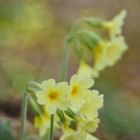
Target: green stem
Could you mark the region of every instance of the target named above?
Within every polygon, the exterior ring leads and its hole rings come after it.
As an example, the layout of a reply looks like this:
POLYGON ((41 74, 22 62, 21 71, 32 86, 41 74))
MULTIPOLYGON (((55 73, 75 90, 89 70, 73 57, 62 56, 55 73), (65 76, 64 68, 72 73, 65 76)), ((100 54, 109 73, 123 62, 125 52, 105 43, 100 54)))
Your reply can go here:
POLYGON ((54 115, 51 115, 50 128, 50 140, 53 140, 53 131, 54 119, 54 115))
POLYGON ((68 50, 67 41, 65 41, 64 46, 64 51, 63 58, 63 62, 61 72, 62 70, 61 75, 61 81, 65 80, 66 78, 67 73, 68 61, 69 55, 68 50))
POLYGON ((22 100, 22 104, 21 117, 21 122, 20 135, 20 140, 25 140, 25 130, 26 126, 27 112, 27 105, 28 95, 29 94, 25 93, 24 92, 22 100))
MULTIPOLYGON (((68 64, 68 60, 69 56, 67 42, 66 40, 64 44, 64 49, 63 62, 61 72, 61 81, 65 80, 66 78, 68 64)), ((53 140, 53 134, 54 120, 54 115, 51 115, 50 128, 50 140, 53 140)))

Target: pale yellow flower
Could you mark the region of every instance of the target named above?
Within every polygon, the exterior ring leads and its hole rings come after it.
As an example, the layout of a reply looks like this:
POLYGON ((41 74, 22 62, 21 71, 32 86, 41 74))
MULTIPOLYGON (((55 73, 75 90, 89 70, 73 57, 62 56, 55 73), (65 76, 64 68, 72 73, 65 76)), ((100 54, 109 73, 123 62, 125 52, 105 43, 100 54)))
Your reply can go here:
POLYGON ((124 9, 123 12, 122 10, 120 14, 118 14, 115 18, 114 17, 112 21, 106 22, 105 22, 103 26, 108 29, 109 29, 110 37, 112 38, 116 36, 121 34, 122 30, 121 28, 122 28, 124 22, 124 18, 125 18, 127 13, 124 9))
POLYGON ((59 139, 62 140, 85 140, 86 136, 86 132, 84 131, 77 131, 72 129, 68 127, 64 127, 66 128, 63 128, 63 134, 61 138, 59 139))
POLYGON ((82 107, 79 112, 81 117, 88 119, 90 119, 90 120, 94 118, 97 118, 98 116, 98 111, 103 105, 103 95, 99 95, 99 92, 96 90, 92 90, 92 91, 88 93, 85 99, 85 103, 82 107))
POLYGON ((97 47, 93 49, 94 64, 94 69, 96 73, 97 76, 98 74, 98 72, 104 69, 107 65, 107 58, 106 51, 108 43, 109 42, 104 42, 106 41, 102 42, 104 41, 100 42, 100 43, 97 47))
POLYGON ((95 132, 98 127, 99 121, 100 123, 99 119, 90 119, 78 117, 77 119, 78 125, 78 131, 83 132, 85 132, 83 131, 91 133, 95 132))
POLYGON ((90 89, 93 85, 94 83, 94 80, 89 77, 84 77, 80 75, 73 75, 70 81, 70 96, 71 108, 75 111, 77 111, 84 105, 85 101, 84 101, 86 93, 90 92, 89 91, 89 87, 90 89))
POLYGON ((77 126, 76 126, 77 128, 75 130, 66 125, 63 127, 63 134, 60 140, 85 140, 89 131, 89 134, 91 131, 91 133, 95 131, 97 129, 99 121, 99 119, 95 119, 89 120, 77 117, 75 121, 77 122, 77 126))
POLYGON ((120 59, 123 54, 127 49, 128 48, 125 42, 123 37, 121 36, 114 38, 110 41, 105 41, 101 43, 100 44, 100 45, 93 50, 94 61, 95 61, 93 69, 93 75, 94 77, 98 77, 99 76, 99 72, 101 71, 108 66, 112 66, 120 59))
POLYGON ((84 108, 79 111, 77 116, 76 116, 72 119, 66 119, 66 121, 63 126, 63 131, 64 133, 61 139, 62 140, 85 140, 88 132, 91 133, 95 132, 98 127, 99 121, 99 119, 97 117, 98 115, 95 116, 94 112, 97 112, 98 109, 102 107, 103 101, 102 97, 99 96, 97 91, 92 91, 92 92, 86 95, 86 97, 89 99, 85 99, 85 102, 90 102, 85 105, 84 108), (91 107, 90 104, 92 104, 93 105, 91 107), (92 101, 94 102, 92 103, 91 101, 92 101), (84 114, 87 113, 89 114, 84 114), (88 116, 89 115, 91 116, 88 116))
POLYGON ((64 135, 59 139, 62 140, 100 140, 95 137, 89 134, 84 132, 76 133, 72 133, 68 132, 70 133, 67 132, 67 135, 65 132, 64 135))
POLYGON ((42 90, 38 91, 36 94, 38 103, 41 105, 45 105, 47 109, 50 114, 55 114, 58 107, 59 108, 62 110, 66 109, 67 108, 69 104, 68 100, 69 92, 69 87, 67 83, 68 82, 61 82, 57 84, 56 84, 55 80, 51 79, 50 80, 44 81, 41 85, 42 90))
POLYGON ((38 129, 39 133, 40 136, 44 136, 48 131, 50 127, 50 116, 47 112, 43 112, 45 113, 39 116, 36 116, 34 120, 35 128, 38 129))
POLYGON ((83 60, 80 61, 80 65, 78 69, 78 70, 77 74, 78 72, 78 75, 85 77, 91 77, 92 75, 92 68, 83 60))
POLYGON ((107 59, 107 63, 109 66, 113 66, 122 56, 123 54, 128 48, 124 40, 123 36, 118 36, 120 37, 113 38, 108 44, 106 51, 107 59))
POLYGON ((93 136, 89 134, 88 135, 87 133, 86 138, 85 140, 100 140, 94 136, 93 136))

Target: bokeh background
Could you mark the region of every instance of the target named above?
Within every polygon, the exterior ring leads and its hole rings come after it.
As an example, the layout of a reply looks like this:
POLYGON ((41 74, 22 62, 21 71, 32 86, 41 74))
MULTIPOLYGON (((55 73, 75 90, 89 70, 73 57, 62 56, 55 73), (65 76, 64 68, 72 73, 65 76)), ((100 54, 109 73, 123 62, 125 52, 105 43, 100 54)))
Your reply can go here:
MULTIPOLYGON (((101 123, 95 135, 102 140, 140 140, 140 59, 140 27, 139 29, 140 21, 140 0, 62 0, 0 0, 0 139, 2 140, 3 131, 8 131, 9 135, 18 136, 19 122, 21 107, 21 96, 25 89, 25 87, 28 81, 33 80, 40 82, 41 81, 52 77, 59 80, 60 76, 62 62, 63 46, 64 38, 70 29, 70 28, 75 21, 82 17, 93 16, 97 16, 107 20, 111 19, 123 9, 127 9, 128 14, 125 20, 125 25, 123 28, 123 33, 126 39, 129 49, 123 56, 121 60, 113 67, 105 69, 101 74, 100 78, 96 80, 95 88, 100 90, 100 93, 105 94, 105 100, 104 107, 100 112, 101 123)), ((71 51, 69 67, 67 80, 74 73, 75 73, 78 67, 78 61, 72 49, 71 51)), ((35 131, 33 128, 32 123, 33 114, 29 107, 28 126, 28 135, 33 135, 35 131)))

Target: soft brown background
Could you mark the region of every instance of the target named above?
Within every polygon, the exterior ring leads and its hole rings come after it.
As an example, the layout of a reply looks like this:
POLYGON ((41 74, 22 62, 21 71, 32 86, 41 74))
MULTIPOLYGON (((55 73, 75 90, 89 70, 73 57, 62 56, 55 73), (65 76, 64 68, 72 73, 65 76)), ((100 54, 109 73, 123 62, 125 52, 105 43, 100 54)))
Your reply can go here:
MULTIPOLYGON (((39 82, 45 79, 53 77, 59 80, 60 76, 62 60, 64 35, 66 35, 73 23, 81 17, 94 16, 98 16, 104 19, 110 19, 120 12, 122 9, 126 9, 128 13, 124 24, 123 33, 126 39, 129 49, 115 66, 107 69, 101 73, 101 77, 97 79, 95 87, 100 90, 101 93, 105 94, 105 102, 104 109, 100 112, 101 120, 101 124, 96 134, 101 140, 136 140, 140 139, 140 109, 139 111, 140 103, 140 46, 140 27, 139 29, 140 21, 140 0, 66 0, 32 1, 28 0, 24 1, 10 0, 0 0, 0 80, 0 106, 1 120, 9 118, 18 123, 20 113, 21 95, 25 88, 26 84, 29 80, 35 80, 39 82), (25 6, 31 7, 27 13, 20 14, 21 9, 25 6), (33 20, 30 23, 31 16, 33 20), (37 8, 33 5, 37 5, 37 8), (37 20, 37 24, 33 24, 36 22, 37 20)), ((67 79, 74 73, 75 73, 78 66, 78 61, 71 48, 69 71, 67 79)), ((33 117, 29 117, 31 121, 33 117)))

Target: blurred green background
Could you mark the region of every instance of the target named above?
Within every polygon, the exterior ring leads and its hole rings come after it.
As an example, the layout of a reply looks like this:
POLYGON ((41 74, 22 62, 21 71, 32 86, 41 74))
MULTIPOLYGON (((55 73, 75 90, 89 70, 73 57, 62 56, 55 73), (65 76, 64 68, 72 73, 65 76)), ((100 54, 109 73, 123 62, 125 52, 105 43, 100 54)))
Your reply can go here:
MULTIPOLYGON (((73 23, 81 17, 94 16, 100 17, 104 19, 110 19, 120 12, 122 9, 126 9, 128 12, 123 30, 123 33, 126 39, 129 49, 118 63, 113 68, 108 68, 102 72, 100 78, 96 80, 95 88, 105 95, 105 101, 104 108, 100 111, 101 123, 95 135, 102 140, 140 140, 140 59, 140 27, 139 29, 140 21, 140 0, 70 0, 0 0, 0 140, 10 140, 9 138, 3 137, 5 133, 3 129, 12 137, 11 135, 18 136, 17 132, 19 128, 19 122, 21 99, 21 95, 24 91, 26 85, 28 81, 33 80, 40 82, 41 81, 53 77, 59 81, 62 61, 63 47, 63 40, 73 23), (5 120, 11 124, 4 123, 5 120), (11 127, 7 129, 7 124, 11 127), (14 134, 11 134, 11 129, 14 134)), ((74 73, 75 73, 78 67, 78 61, 72 49, 71 51, 68 75, 68 79, 74 73)), ((29 135, 33 135, 34 131, 32 124, 32 115, 29 111, 30 115, 28 125, 29 125, 28 130, 29 135)))

